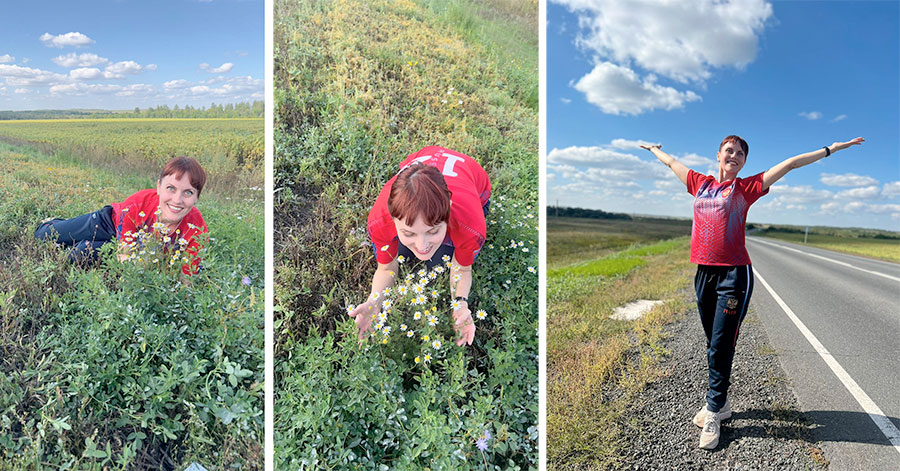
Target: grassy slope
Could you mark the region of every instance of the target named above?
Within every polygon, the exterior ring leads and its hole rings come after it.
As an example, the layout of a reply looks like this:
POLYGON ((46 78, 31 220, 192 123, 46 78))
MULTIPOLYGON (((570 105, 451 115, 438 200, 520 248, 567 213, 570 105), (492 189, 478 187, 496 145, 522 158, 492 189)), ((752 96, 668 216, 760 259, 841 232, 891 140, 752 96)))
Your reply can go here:
MULTIPOLYGON (((587 247, 602 247, 603 256, 566 265, 548 256, 548 266, 557 266, 548 275, 547 345, 547 406, 548 468, 553 469, 606 469, 617 463, 619 418, 631 400, 649 380, 659 373, 652 367, 663 353, 659 345, 664 325, 689 308, 690 302, 683 292, 690 284, 694 266, 688 263, 689 240, 683 237, 659 241, 683 230, 678 223, 662 220, 636 222, 568 219, 549 223, 548 244, 560 245, 559 240, 580 241, 587 247), (657 299, 666 301, 635 323, 608 319, 615 307, 639 299, 657 299), (627 362, 628 355, 637 355, 638 362, 627 362)), ((573 259, 567 248, 557 252, 562 259, 573 259)))
POLYGON ((505 466, 507 459, 523 465, 536 463, 536 436, 530 436, 536 416, 537 348, 536 277, 523 276, 527 265, 536 266, 537 136, 537 5, 497 1, 385 1, 280 1, 275 4, 276 158, 276 418, 276 462, 284 465, 310 459, 310 448, 317 448, 321 466, 337 465, 340 453, 362 455, 356 464, 413 459, 416 464, 443 462, 451 444, 469 454, 474 443, 470 435, 492 422, 499 449, 490 459, 505 466), (374 261, 364 230, 366 214, 378 191, 407 154, 429 144, 439 144, 474 156, 488 171, 495 190, 487 243, 497 242, 496 251, 487 247, 477 260, 474 297, 498 317, 483 326, 474 347, 452 354, 454 359, 432 373, 402 373, 385 361, 369 365, 350 335, 344 306, 360 301, 368 293, 374 261), (302 415, 314 400, 329 402, 334 414, 326 418, 302 415), (513 238, 528 244, 532 251, 514 258, 498 246, 513 238), (401 402, 421 405, 411 417, 397 418, 387 410, 401 402), (422 403, 423 398, 455 383, 456 391, 442 390, 447 403, 422 403), (462 386, 448 376, 460 367, 475 375, 462 386), (392 436, 370 453, 375 436, 392 436), (351 445, 338 450, 332 441, 346 440, 351 445), (518 281, 512 288, 504 285, 506 279, 518 281), (378 385, 376 392, 361 389, 378 385), (418 441, 419 452, 409 450, 418 441), (520 225, 508 224, 515 217, 520 225))
POLYGON ((0 400, 0 469, 29 469, 58 466, 92 469, 106 466, 157 466, 165 459, 199 461, 210 469, 224 469, 229 463, 242 462, 247 469, 261 468, 263 354, 262 349, 262 298, 264 225, 259 191, 238 190, 228 197, 205 191, 198 205, 215 238, 205 263, 210 269, 197 277, 191 287, 171 288, 179 277, 115 263, 104 270, 82 270, 64 263, 65 253, 35 242, 31 234, 38 221, 48 216, 73 217, 125 198, 136 190, 153 186, 153 176, 117 172, 94 166, 64 151, 48 156, 31 147, 0 146, 0 256, 5 269, 0 272, 0 310, 2 314, 0 400), (248 372, 232 388, 223 372, 229 362, 248 372), (207 402, 208 387, 224 383, 219 401, 207 402), (234 417, 224 423, 221 406, 233 407, 234 417), (179 382, 169 383, 167 370, 177 366, 179 382), (240 284, 241 276, 251 277, 252 288, 240 284), (144 384, 141 395, 129 384, 144 384))

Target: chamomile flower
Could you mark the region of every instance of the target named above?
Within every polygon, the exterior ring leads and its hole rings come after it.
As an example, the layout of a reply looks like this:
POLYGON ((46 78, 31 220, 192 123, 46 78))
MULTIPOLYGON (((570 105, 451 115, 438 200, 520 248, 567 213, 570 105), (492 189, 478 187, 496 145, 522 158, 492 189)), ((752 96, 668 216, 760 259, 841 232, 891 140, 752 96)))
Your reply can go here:
POLYGON ((389 250, 389 245, 383 245, 385 246, 381 247, 381 251, 385 251, 389 250))
POLYGON ((414 360, 415 364, 419 364, 422 361, 420 356, 416 356, 414 360))
POLYGON ((438 321, 438 319, 434 316, 429 316, 428 321, 429 325, 433 327, 437 325, 438 321))
POLYGON ((436 340, 432 342, 432 346, 435 350, 439 350, 440 349, 442 344, 441 343, 439 340, 436 340))
POLYGON ((453 280, 454 282, 458 282, 460 280, 461 276, 462 275, 457 274, 453 276, 453 280))
POLYGON ((432 298, 437 298, 439 295, 438 291, 435 289, 436 290, 432 290, 430 294, 432 298))
POLYGON ((400 326, 400 330, 404 332, 407 331, 408 327, 406 324, 401 324, 400 326))
POLYGON ((426 276, 426 270, 424 269, 420 269, 417 273, 417 274, 420 278, 426 276))
POLYGON ((138 215, 140 216, 138 217, 142 217, 142 218, 146 216, 146 214, 142 211, 140 211, 138 215))
POLYGON ((521 249, 522 251, 523 252, 527 252, 525 253, 529 252, 529 248, 525 247, 521 249))
POLYGON ((430 341, 430 336, 426 334, 422 336, 421 339, 426 342, 430 341))
POLYGON ((424 288, 421 284, 417 284, 413 286, 413 292, 417 294, 421 294, 424 290, 424 288))
POLYGON ((437 265, 433 270, 439 274, 443 273, 445 270, 444 266, 440 265, 437 265))
POLYGON ((426 362, 426 363, 431 361, 431 357, 429 353, 428 355, 427 352, 424 356, 424 362, 426 362))
POLYGON ((528 266, 527 268, 529 272, 534 273, 536 273, 536 271, 535 267, 531 266, 528 266))
MULTIPOLYGON (((386 287, 383 291, 384 296, 387 297, 391 296, 391 295, 393 291, 391 287, 386 287)), ((387 302, 389 301, 384 301, 387 302)))
POLYGON ((385 336, 389 335, 392 329, 391 326, 384 326, 382 329, 382 331, 385 336))
POLYGON ((412 330, 410 330, 406 332, 406 336, 409 338, 412 338, 414 335, 414 331, 412 330))
POLYGON ((455 311, 459 309, 460 309, 461 305, 460 301, 454 300, 451 304, 452 309, 455 311))
POLYGON ((408 287, 406 285, 402 285, 397 288, 397 291, 400 296, 401 296, 405 295, 408 291, 408 287))
POLYGON ((352 312, 355 308, 355 306, 351 304, 349 305, 348 305, 346 309, 348 314, 352 313, 352 312))
POLYGON ((422 317, 422 312, 420 311, 415 311, 414 315, 413 316, 414 320, 420 320, 422 317))
POLYGON ((427 300, 425 296, 423 295, 418 295, 415 300, 417 304, 425 304, 426 300, 427 300))
POLYGON ((402 255, 399 255, 397 259, 399 263, 403 264, 406 260, 406 257, 402 255))
POLYGON ((476 311, 476 318, 480 320, 484 320, 486 318, 487 314, 485 310, 480 310, 476 311))
POLYGON ((450 262, 451 258, 449 255, 443 255, 442 257, 442 261, 446 262, 450 262))

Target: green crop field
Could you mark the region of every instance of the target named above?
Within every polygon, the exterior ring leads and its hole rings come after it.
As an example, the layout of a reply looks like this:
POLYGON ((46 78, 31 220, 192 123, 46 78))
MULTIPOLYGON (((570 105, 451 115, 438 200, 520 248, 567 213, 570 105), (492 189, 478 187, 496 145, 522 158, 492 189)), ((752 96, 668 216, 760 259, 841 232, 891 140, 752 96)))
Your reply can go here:
POLYGON ((613 469, 620 464, 620 436, 630 402, 657 373, 653 367, 664 352, 661 346, 663 326, 691 307, 683 291, 691 286, 693 267, 689 262, 690 221, 642 218, 634 221, 552 217, 548 219, 547 338, 547 469, 613 469), (609 319, 615 308, 638 299, 665 301, 636 322, 609 319))
MULTIPOLYGON (((538 250, 538 66, 537 1, 494 0, 406 1, 280 0, 275 2, 275 330, 275 469, 537 469, 538 463, 538 250), (381 188, 406 155, 428 145, 440 145, 472 156, 488 171, 493 187, 486 243, 474 266, 471 310, 484 310, 472 347, 457 347, 452 336, 447 274, 435 274, 424 309, 437 326, 425 325, 398 286, 391 315, 398 335, 359 343, 346 307, 362 302, 369 293, 375 262, 365 229, 366 215, 381 188), (399 335, 407 324, 419 334, 418 340, 399 335)), ((409 269, 404 265, 396 276, 404 280, 409 269)))
MULTIPOLYGON (((0 143, 0 337, 0 470, 39 470, 184 469, 193 461, 211 470, 263 469, 263 343, 264 241, 263 196, 259 187, 236 187, 223 194, 213 182, 230 175, 213 171, 197 205, 211 231, 203 253, 203 271, 186 282, 177 270, 156 268, 143 263, 119 263, 108 250, 98 268, 82 268, 66 263, 66 251, 32 237, 39 221, 50 216, 70 218, 122 200, 139 189, 154 188, 163 154, 153 155, 153 170, 141 171, 114 164, 121 157, 103 148, 85 149, 93 131, 64 122, 0 123, 0 136, 14 128, 16 140, 42 142, 49 133, 64 136, 50 146, 0 143)), ((140 133, 118 136, 131 143, 152 142, 156 132, 172 137, 179 133, 167 123, 142 122, 139 130, 113 120, 112 125, 84 122, 106 138, 111 134, 140 133)), ((171 152, 190 155, 193 151, 173 146, 171 152)))
POLYGON ((212 178, 210 182, 216 188, 225 189, 234 186, 263 186, 264 123, 262 118, 197 118, 193 119, 55 119, 33 120, 0 120, 0 139, 15 144, 28 142, 51 154, 54 150, 67 151, 82 159, 111 169, 146 170, 158 169, 172 157, 184 155, 198 159, 212 178))

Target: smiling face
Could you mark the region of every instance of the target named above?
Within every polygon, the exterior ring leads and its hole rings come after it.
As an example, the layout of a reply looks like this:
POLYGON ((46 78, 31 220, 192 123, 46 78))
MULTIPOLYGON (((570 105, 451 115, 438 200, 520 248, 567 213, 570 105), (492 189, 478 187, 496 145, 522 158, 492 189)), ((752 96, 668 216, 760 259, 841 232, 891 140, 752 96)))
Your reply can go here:
POLYGON ((415 222, 409 226, 402 220, 397 218, 393 218, 400 243, 409 248, 418 259, 423 260, 429 260, 441 245, 446 235, 447 226, 447 222, 441 222, 436 225, 432 226, 427 225, 421 216, 416 218, 415 222))
POLYGON ((199 191, 191 185, 190 173, 184 172, 179 179, 173 174, 166 175, 162 179, 158 181, 157 193, 159 197, 159 208, 161 212, 157 220, 169 226, 175 226, 187 215, 197 202, 199 191))
POLYGON ((746 153, 740 145, 732 141, 727 141, 722 144, 717 154, 717 160, 719 164, 720 175, 727 180, 734 179, 745 164, 746 160, 746 153))

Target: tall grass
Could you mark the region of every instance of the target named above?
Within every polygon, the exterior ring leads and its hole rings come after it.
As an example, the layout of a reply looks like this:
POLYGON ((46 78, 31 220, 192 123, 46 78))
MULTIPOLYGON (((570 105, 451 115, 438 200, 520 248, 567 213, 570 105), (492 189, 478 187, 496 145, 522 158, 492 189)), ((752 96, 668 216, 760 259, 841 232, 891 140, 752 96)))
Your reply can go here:
MULTIPOLYGON (((518 42, 498 39, 501 24, 525 38, 529 27, 492 2, 452 1, 448 2, 316 0, 275 2, 276 174, 275 188, 276 240, 276 396, 275 467, 370 469, 480 469, 486 463, 506 467, 533 468, 537 466, 537 275, 527 267, 537 267, 537 101, 529 98, 537 87, 537 36, 518 42), (474 156, 490 175, 494 189, 488 224, 488 242, 476 261, 472 308, 488 311, 472 347, 443 346, 444 353, 425 368, 395 359, 381 348, 359 346, 345 308, 366 298, 376 263, 365 232, 365 217, 378 192, 407 154, 435 143, 474 156), (484 454, 474 446, 487 430, 493 435, 484 454), (516 64, 504 62, 515 55, 516 64)), ((528 18, 537 18, 535 3, 528 18)))
POLYGON ((198 205, 212 233, 204 253, 204 270, 187 283, 176 270, 157 270, 138 264, 117 262, 109 250, 98 268, 83 268, 67 263, 65 250, 34 240, 32 233, 40 220, 49 216, 69 218, 91 211, 155 184, 156 175, 122 174, 80 161, 67 152, 47 155, 34 148, 0 144, 0 264, 0 366, 0 469, 182 469, 194 461, 210 469, 262 469, 263 289, 263 225, 260 192, 244 188, 227 197, 204 191, 198 205))

